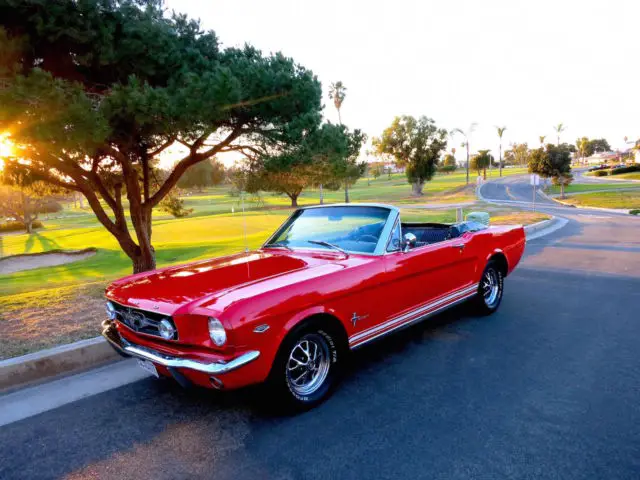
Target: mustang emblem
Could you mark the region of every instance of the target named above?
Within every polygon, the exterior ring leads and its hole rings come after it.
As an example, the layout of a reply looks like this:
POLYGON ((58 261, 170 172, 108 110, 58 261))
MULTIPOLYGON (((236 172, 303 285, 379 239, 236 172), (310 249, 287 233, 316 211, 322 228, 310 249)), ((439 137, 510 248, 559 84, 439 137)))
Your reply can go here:
POLYGON ((358 320, 360 320, 368 318, 369 315, 368 314, 366 315, 358 316, 356 312, 354 312, 351 318, 354 328, 355 327, 358 320))

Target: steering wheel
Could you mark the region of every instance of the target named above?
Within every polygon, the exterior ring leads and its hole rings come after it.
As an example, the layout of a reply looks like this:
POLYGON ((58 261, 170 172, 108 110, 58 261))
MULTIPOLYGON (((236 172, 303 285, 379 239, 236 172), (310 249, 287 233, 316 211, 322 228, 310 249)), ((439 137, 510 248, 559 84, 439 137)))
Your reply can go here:
POLYGON ((365 234, 356 238, 356 242, 363 242, 376 243, 378 242, 378 238, 377 238, 373 235, 369 234, 365 234))

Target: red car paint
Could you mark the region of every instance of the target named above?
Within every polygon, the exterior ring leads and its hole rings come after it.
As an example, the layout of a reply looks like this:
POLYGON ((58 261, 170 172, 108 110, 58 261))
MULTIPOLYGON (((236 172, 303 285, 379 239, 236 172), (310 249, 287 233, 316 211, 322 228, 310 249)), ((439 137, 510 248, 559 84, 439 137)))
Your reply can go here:
MULTIPOLYGON (((226 362, 248 351, 260 351, 259 358, 237 369, 218 376, 225 388, 234 388, 262 382, 267 378, 278 349, 288 332, 300 322, 316 314, 329 314, 341 322, 351 349, 474 295, 483 270, 489 260, 496 255, 506 260, 508 274, 518 265, 524 250, 525 236, 522 226, 500 226, 463 234, 457 238, 415 248, 406 252, 385 253, 381 255, 351 254, 347 257, 338 251, 264 249, 138 274, 116 281, 107 288, 106 298, 121 305, 164 314, 171 316, 179 334, 178 340, 167 340, 135 331, 119 321, 115 322, 118 334, 127 341, 173 357, 193 359, 202 362, 226 362), (227 333, 227 343, 220 348, 209 339, 208 317, 215 317, 223 323, 227 333), (266 325, 268 329, 260 334, 254 329, 266 325)), ((211 381, 208 374, 184 368, 179 371, 192 383, 211 388, 211 381)), ((156 365, 160 374, 171 375, 166 368, 156 365)))

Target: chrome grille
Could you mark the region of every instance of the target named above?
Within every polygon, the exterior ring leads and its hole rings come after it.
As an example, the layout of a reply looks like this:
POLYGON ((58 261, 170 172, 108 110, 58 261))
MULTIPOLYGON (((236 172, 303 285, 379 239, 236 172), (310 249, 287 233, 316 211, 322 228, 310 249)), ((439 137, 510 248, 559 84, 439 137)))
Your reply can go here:
MULTIPOLYGON (((117 320, 124 324, 136 332, 157 336, 162 338, 159 332, 159 322, 165 319, 169 321, 175 327, 175 325, 171 317, 156 312, 152 312, 125 306, 112 302, 117 316, 117 320)), ((174 340, 177 339, 177 329, 176 332, 174 340)))

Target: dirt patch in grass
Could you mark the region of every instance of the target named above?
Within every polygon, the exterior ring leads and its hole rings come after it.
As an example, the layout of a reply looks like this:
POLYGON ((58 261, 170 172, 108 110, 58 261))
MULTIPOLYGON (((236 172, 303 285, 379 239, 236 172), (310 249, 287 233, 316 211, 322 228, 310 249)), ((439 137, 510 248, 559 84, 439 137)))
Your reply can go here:
POLYGON ((13 357, 99 335, 101 322, 104 318, 104 283, 96 283, 87 285, 48 289, 39 291, 6 296, 0 298, 0 360, 13 357))
POLYGON ((0 259, 0 275, 7 274, 44 267, 48 267, 62 265, 82 260, 93 256, 96 252, 96 248, 91 248, 79 251, 68 251, 56 250, 48 252, 42 252, 31 254, 24 254, 7 257, 0 259))

